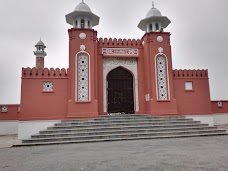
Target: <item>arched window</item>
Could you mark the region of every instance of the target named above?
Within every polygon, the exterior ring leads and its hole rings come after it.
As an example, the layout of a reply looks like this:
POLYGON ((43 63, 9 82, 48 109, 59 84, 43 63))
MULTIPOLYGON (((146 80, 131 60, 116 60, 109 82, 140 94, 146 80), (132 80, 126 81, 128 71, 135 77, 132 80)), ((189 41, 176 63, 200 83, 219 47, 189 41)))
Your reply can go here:
POLYGON ((88 21, 88 28, 90 28, 90 21, 88 21))
POLYGON ((85 28, 85 20, 83 18, 81 21, 81 28, 85 28))
POLYGON ((152 24, 149 25, 149 30, 152 31, 152 24))
POLYGON ((158 96, 158 100, 168 100, 168 94, 167 83, 167 79, 166 62, 166 58, 160 55, 161 56, 158 56, 156 60, 157 66, 157 86, 158 96))
POLYGON ((78 56, 77 63, 77 81, 78 85, 77 92, 77 101, 89 101, 89 59, 87 55, 85 54, 80 54, 82 55, 78 56))
POLYGON ((157 22, 155 26, 156 27, 156 31, 160 30, 159 29, 159 26, 157 22))

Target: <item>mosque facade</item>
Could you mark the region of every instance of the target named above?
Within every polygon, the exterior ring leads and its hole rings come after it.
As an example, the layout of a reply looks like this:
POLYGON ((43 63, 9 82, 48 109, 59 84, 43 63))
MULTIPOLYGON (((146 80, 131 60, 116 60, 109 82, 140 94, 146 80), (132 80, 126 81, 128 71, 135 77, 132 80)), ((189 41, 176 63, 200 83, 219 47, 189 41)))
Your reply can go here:
POLYGON ((45 44, 40 40, 35 46, 36 66, 32 68, 22 68, 21 95, 21 100, 20 104, 12 105, 1 105, 1 111, 0 120, 5 121, 11 121, 16 120, 18 125, 18 130, 22 138, 26 137, 22 132, 26 130, 28 136, 28 129, 37 127, 36 131, 56 122, 67 119, 92 118, 104 115, 116 113, 121 114, 149 114, 158 116, 165 115, 182 115, 200 117, 204 117, 200 120, 210 120, 209 117, 213 116, 213 125, 214 123, 214 115, 219 116, 228 117, 228 101, 211 101, 210 96, 208 70, 179 70, 173 69, 170 39, 171 33, 165 31, 166 27, 172 22, 167 17, 162 15, 160 11, 153 6, 139 23, 137 27, 145 32, 140 40, 130 39, 119 39, 97 38, 97 31, 92 28, 99 24, 100 18, 94 14, 86 3, 83 1, 77 5, 74 11, 66 15, 66 22, 73 27, 68 30, 69 36, 69 68, 65 69, 53 68, 45 68, 45 44))

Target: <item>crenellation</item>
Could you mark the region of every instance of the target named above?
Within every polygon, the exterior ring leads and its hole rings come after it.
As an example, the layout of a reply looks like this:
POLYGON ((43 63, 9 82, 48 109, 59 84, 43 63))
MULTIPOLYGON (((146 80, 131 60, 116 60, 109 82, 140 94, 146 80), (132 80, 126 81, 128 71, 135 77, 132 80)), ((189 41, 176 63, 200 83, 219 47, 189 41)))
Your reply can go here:
POLYGON ((62 68, 61 70, 58 68, 54 69, 54 68, 47 69, 49 68, 22 68, 22 76, 23 78, 34 77, 68 77, 67 74, 66 69, 62 68))
POLYGON ((198 78, 196 77, 204 78, 208 78, 208 70, 179 70, 175 69, 177 70, 173 70, 173 74, 174 78, 198 78))
POLYGON ((113 46, 117 47, 115 46, 119 47, 117 46, 123 47, 127 47, 125 46, 129 47, 133 46, 134 47, 139 47, 143 46, 142 44, 142 40, 138 39, 137 40, 135 39, 129 39, 123 38, 125 39, 118 38, 120 39, 113 38, 115 39, 109 38, 110 39, 106 38, 99 38, 98 40, 98 44, 102 46, 113 46))
POLYGON ((120 46, 122 46, 123 42, 121 38, 119 38, 118 41, 117 45, 118 44, 120 46))

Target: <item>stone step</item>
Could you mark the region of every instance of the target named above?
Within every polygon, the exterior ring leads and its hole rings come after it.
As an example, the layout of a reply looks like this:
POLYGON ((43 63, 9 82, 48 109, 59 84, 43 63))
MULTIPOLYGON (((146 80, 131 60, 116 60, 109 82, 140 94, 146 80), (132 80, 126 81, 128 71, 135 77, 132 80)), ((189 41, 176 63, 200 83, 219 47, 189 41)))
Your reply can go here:
POLYGON ((66 128, 66 127, 71 128, 75 128, 92 127, 106 126, 105 127, 117 126, 136 125, 142 125, 146 124, 155 125, 161 125, 178 124, 196 124, 201 122, 199 121, 172 121, 156 122, 151 122, 145 121, 143 122, 131 122, 127 123, 129 122, 119 123, 111 123, 113 122, 107 123, 99 123, 95 124, 97 123, 83 124, 84 123, 80 124, 75 124, 73 123, 69 124, 65 124, 52 127, 47 128, 49 129, 53 129, 66 128))
POLYGON ((69 121, 65 122, 63 121, 60 123, 54 125, 58 126, 66 124, 75 124, 73 125, 80 124, 97 124, 101 123, 99 124, 108 123, 117 123, 132 122, 132 123, 139 122, 143 122, 147 121, 148 123, 148 121, 153 122, 164 122, 177 121, 175 122, 182 121, 193 121, 193 119, 182 118, 178 119, 173 119, 175 118, 169 119, 161 119, 145 118, 138 118, 132 119, 124 118, 126 119, 112 120, 107 119, 105 120, 87 120, 81 121, 83 120, 77 121, 69 121))
POLYGON ((195 134, 191 133, 193 134, 176 135, 156 136, 134 137, 116 138, 99 139, 95 139, 79 140, 69 141, 63 140, 65 141, 47 142, 40 142, 26 143, 14 144, 13 147, 33 146, 42 145, 51 145, 64 144, 81 143, 92 143, 92 142, 117 141, 135 140, 152 139, 159 139, 176 138, 188 138, 192 137, 209 136, 219 136, 228 135, 228 133, 213 133, 199 134, 195 134))
POLYGON ((59 132, 51 134, 45 134, 33 135, 32 138, 44 138, 61 137, 79 136, 102 135, 107 135, 116 134, 120 134, 125 133, 123 134, 138 133, 151 133, 160 132, 177 131, 184 131, 199 130, 203 131, 204 130, 211 130, 209 131, 217 130, 217 128, 211 127, 187 127, 185 128, 181 128, 163 129, 137 129, 119 130, 106 130, 100 131, 94 130, 96 131, 78 132, 79 131, 65 133, 59 132))
POLYGON ((81 122, 89 120, 112 120, 127 119, 131 120, 132 119, 145 118, 149 118, 157 120, 162 119, 187 119, 183 116, 159 116, 145 115, 137 114, 139 115, 133 114, 134 115, 130 114, 126 114, 124 115, 120 115, 114 116, 106 115, 100 116, 97 118, 86 119, 76 120, 65 120, 61 121, 64 123, 65 122, 81 122))
POLYGON ((62 133, 73 132, 82 131, 80 132, 91 131, 96 131, 113 130, 121 130, 138 129, 180 129, 188 127, 190 128, 192 127, 196 127, 200 128, 204 127, 208 128, 208 124, 173 124, 171 125, 138 125, 130 126, 112 127, 103 127, 105 126, 98 127, 92 128, 94 127, 78 128, 69 128, 67 127, 63 129, 49 129, 42 131, 40 131, 40 134, 49 134, 61 132, 62 133))
POLYGON ((197 121, 196 123, 189 122, 185 123, 165 123, 167 124, 161 123, 145 123, 144 124, 140 123, 129 123, 113 124, 101 124, 97 125, 99 124, 91 125, 76 125, 60 126, 49 127, 46 129, 50 130, 67 129, 71 129, 78 128, 76 129, 85 128, 92 128, 107 127, 107 128, 110 127, 115 127, 119 128, 125 126, 143 126, 145 124, 145 125, 156 126, 163 126, 180 125, 192 125, 199 124, 200 126, 200 122, 197 121))
POLYGON ((226 131, 217 129, 218 130, 201 130, 183 131, 162 132, 144 133, 139 133, 123 134, 125 133, 119 134, 100 135, 81 136, 62 137, 45 138, 29 139, 22 140, 22 143, 27 143, 40 142, 44 142, 63 141, 73 141, 78 140, 95 139, 99 139, 118 138, 133 137, 137 137, 156 136, 163 136, 174 135, 193 134, 200 134, 219 133, 226 133, 226 131))

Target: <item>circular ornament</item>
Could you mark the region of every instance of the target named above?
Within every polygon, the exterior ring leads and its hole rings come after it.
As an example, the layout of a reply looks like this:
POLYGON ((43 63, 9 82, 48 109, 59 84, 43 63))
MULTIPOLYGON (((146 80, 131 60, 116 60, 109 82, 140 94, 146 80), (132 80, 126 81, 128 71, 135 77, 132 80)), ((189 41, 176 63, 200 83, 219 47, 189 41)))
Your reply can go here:
POLYGON ((80 33, 79 37, 81 38, 79 39, 86 39, 86 34, 84 33, 80 33))
POLYGON ((158 36, 157 39, 157 41, 161 43, 163 41, 163 37, 162 36, 158 36))
POLYGON ((159 53, 163 53, 163 51, 164 51, 162 47, 159 47, 158 50, 159 53))

